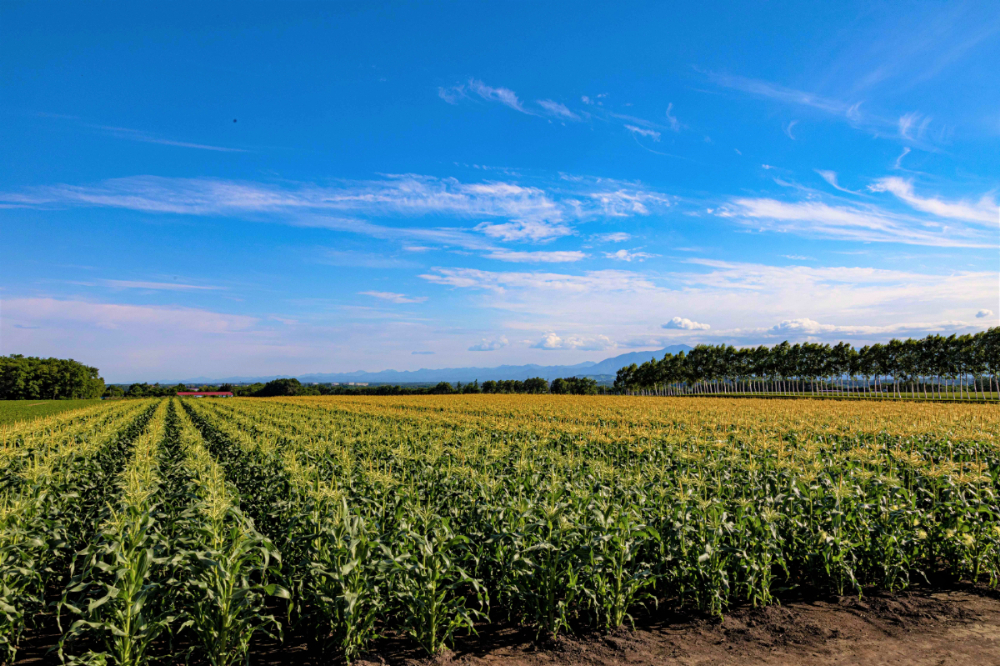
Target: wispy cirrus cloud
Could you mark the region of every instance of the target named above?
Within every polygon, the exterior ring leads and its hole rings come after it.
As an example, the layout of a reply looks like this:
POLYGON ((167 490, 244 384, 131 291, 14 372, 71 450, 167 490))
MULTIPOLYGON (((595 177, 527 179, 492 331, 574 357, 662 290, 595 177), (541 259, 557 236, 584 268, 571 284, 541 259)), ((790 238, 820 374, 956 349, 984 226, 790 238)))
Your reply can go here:
POLYGON ((580 121, 581 117, 563 104, 550 100, 538 100, 536 103, 552 116, 566 120, 580 121))
MULTIPOLYGON (((932 118, 917 112, 908 113, 898 118, 866 111, 862 100, 846 100, 833 96, 804 91, 763 80, 708 71, 694 68, 720 87, 742 92, 760 98, 792 106, 815 110, 846 122, 856 128, 873 132, 879 136, 890 136, 930 150, 935 149, 927 137, 932 118)), ((793 121, 784 127, 786 135, 794 139, 791 128, 797 121, 793 121)))
POLYGON ((362 291, 358 294, 365 295, 391 302, 395 304, 413 304, 426 302, 429 298, 425 297, 412 297, 401 293, 378 291, 362 291))
POLYGON ((369 234, 382 237, 395 236, 457 245, 471 249, 496 249, 483 236, 499 240, 543 242, 573 233, 573 222, 608 216, 650 215, 656 208, 670 206, 669 196, 631 184, 588 180, 557 190, 503 181, 470 182, 412 174, 400 174, 367 181, 344 181, 324 186, 308 183, 274 184, 216 179, 139 176, 107 180, 93 185, 58 185, 29 188, 20 192, 0 193, 0 205, 42 208, 88 207, 120 208, 153 213, 231 217, 236 216, 369 234), (478 234, 459 228, 406 229, 375 224, 362 219, 339 216, 348 215, 408 218, 440 216, 482 220, 474 227, 478 234))
POLYGON ((915 194, 912 180, 907 180, 897 177, 884 177, 869 186, 870 191, 891 193, 914 209, 943 218, 995 225, 1000 223, 1000 206, 988 195, 984 195, 978 202, 972 203, 964 201, 947 201, 937 197, 921 197, 915 194))
POLYGON ((128 128, 112 126, 84 124, 84 126, 104 132, 116 138, 129 140, 137 142, 217 152, 232 153, 245 153, 250 151, 242 149, 175 140, 158 136, 144 131, 128 128))
POLYGON ((468 83, 468 89, 480 96, 483 100, 498 102, 518 112, 530 115, 535 115, 533 111, 527 110, 512 89, 501 87, 495 87, 489 86, 477 79, 470 79, 468 83))
POLYGON ((838 177, 836 172, 829 170, 824 170, 816 169, 815 172, 832 187, 837 190, 842 191, 846 193, 857 194, 857 193, 841 186, 838 182, 838 177))
POLYGON ((630 234, 623 232, 612 232, 608 233, 596 234, 591 237, 598 242, 609 242, 616 243, 625 242, 633 238, 630 234))
POLYGON ((567 263, 580 261, 588 256, 584 253, 579 251, 521 251, 497 250, 486 255, 487 258, 508 262, 535 263, 567 263))
POLYGON ((609 252, 604 253, 605 258, 629 262, 635 261, 640 262, 650 258, 654 258, 658 255, 637 251, 631 251, 622 249, 615 252, 607 253, 609 252))
POLYGON ((965 228, 954 228, 937 221, 920 219, 897 214, 872 206, 830 204, 819 201, 803 201, 789 202, 768 198, 739 197, 719 208, 715 214, 722 217, 738 219, 760 225, 769 230, 795 233, 799 235, 867 242, 888 242, 949 247, 991 247, 991 241, 976 230, 965 228))
POLYGON ((92 283, 84 283, 88 285, 99 285, 118 290, 123 289, 137 289, 167 291, 187 291, 220 290, 225 288, 217 286, 196 285, 184 283, 172 282, 138 281, 103 279, 92 283))
POLYGON ((654 141, 660 141, 661 136, 661 132, 651 129, 638 127, 630 124, 627 124, 623 127, 634 135, 650 138, 654 141))

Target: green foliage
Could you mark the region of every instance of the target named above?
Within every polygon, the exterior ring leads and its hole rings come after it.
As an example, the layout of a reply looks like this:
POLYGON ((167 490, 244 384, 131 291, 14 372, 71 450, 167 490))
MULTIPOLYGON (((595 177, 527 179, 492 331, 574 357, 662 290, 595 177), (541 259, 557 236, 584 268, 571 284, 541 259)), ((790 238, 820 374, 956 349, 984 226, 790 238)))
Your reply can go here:
POLYGON ((435 654, 451 643, 456 632, 463 629, 475 633, 474 621, 484 616, 481 610, 466 607, 466 594, 472 593, 484 608, 486 598, 478 580, 471 577, 459 563, 468 550, 469 538, 454 534, 448 519, 428 510, 417 510, 404 517, 393 539, 381 545, 386 556, 379 569, 389 577, 391 606, 398 610, 403 628, 430 654, 435 654))
POLYGON ((931 336, 918 340, 892 340, 886 344, 876 344, 856 350, 844 341, 833 346, 815 343, 790 344, 786 341, 775 346, 737 349, 729 345, 699 345, 688 353, 667 354, 660 360, 653 359, 640 365, 633 364, 618 370, 614 386, 618 392, 699 393, 784 394, 793 393, 850 395, 948 399, 996 399, 1000 394, 1000 326, 973 335, 931 336))
POLYGON ((554 394, 585 395, 596 395, 598 391, 597 383, 595 379, 584 377, 571 377, 567 378, 558 378, 553 381, 550 387, 550 392, 554 394))
POLYGON ((9 356, 0 356, 0 400, 42 400, 65 399, 91 399, 100 397, 104 391, 104 381, 100 376, 97 368, 86 366, 71 359, 25 357, 19 354, 13 354, 9 356))

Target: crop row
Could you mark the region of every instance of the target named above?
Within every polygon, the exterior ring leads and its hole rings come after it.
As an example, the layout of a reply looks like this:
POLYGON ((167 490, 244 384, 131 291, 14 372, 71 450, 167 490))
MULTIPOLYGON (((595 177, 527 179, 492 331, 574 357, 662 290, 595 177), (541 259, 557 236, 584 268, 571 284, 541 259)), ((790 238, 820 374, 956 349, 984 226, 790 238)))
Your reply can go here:
POLYGON ((295 592, 295 616, 318 632, 316 636, 350 654, 378 627, 402 627, 432 653, 487 610, 552 634, 585 625, 613 629, 649 603, 668 602, 719 615, 734 602, 771 603, 780 590, 799 587, 859 594, 866 585, 897 589, 934 576, 968 577, 996 583, 1000 572, 1000 516, 996 496, 1000 461, 991 440, 930 431, 904 436, 877 430, 865 433, 789 432, 757 414, 757 437, 752 423, 736 429, 650 439, 637 432, 595 438, 550 429, 543 438, 525 428, 498 435, 476 418, 442 423, 430 409, 425 419, 365 413, 356 403, 345 411, 341 401, 295 403, 238 402, 225 404, 193 403, 187 406, 236 484, 256 497, 253 516, 284 554, 286 585, 295 592), (329 576, 331 560, 354 575, 351 580, 329 576), (352 622, 333 600, 353 599, 352 622))
POLYGON ((57 650, 67 663, 141 664, 158 658, 228 665, 247 661, 254 634, 306 633, 320 653, 354 659, 385 631, 404 631, 431 654, 486 619, 507 619, 549 635, 589 628, 611 630, 656 604, 720 615, 735 603, 769 604, 791 589, 860 594, 869 586, 892 590, 943 577, 1000 583, 1000 461, 993 438, 998 418, 988 407, 915 405, 881 405, 874 412, 859 405, 758 403, 754 411, 722 401, 691 400, 666 411, 636 399, 468 398, 450 396, 423 400, 336 399, 125 402, 42 422, 11 437, 0 451, 8 462, 0 491, 0 620, 7 661, 13 661, 18 640, 33 614, 56 611, 63 632, 57 650))

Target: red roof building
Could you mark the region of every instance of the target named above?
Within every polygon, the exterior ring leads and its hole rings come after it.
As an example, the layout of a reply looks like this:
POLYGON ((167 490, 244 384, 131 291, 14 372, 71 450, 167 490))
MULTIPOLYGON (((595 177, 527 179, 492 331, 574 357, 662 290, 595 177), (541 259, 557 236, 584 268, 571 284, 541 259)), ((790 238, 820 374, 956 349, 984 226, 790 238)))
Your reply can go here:
POLYGON ((218 392, 196 391, 186 391, 184 392, 178 392, 175 394, 179 397, 195 397, 199 398, 204 397, 220 397, 227 398, 234 397, 233 392, 218 392))

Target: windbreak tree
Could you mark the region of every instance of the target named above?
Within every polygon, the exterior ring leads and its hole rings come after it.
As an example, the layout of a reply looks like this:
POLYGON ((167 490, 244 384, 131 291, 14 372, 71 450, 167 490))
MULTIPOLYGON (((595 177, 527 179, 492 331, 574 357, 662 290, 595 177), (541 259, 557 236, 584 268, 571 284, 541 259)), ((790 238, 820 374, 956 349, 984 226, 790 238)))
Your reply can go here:
MULTIPOLYGON (((667 354, 661 359, 623 367, 617 373, 614 390, 625 393, 633 392, 677 394, 724 394, 735 391, 756 394, 815 393, 832 390, 838 393, 890 395, 895 398, 920 395, 924 397, 982 399, 992 397, 995 388, 1000 398, 1000 327, 972 335, 952 336, 931 335, 919 340, 892 340, 885 344, 873 344, 857 350, 844 341, 833 346, 810 342, 793 345, 786 341, 770 347, 736 349, 727 345, 699 345, 689 353, 667 354), (864 380, 857 386, 858 376, 864 380)), ((554 382, 552 392, 564 392, 564 387, 554 382)))

